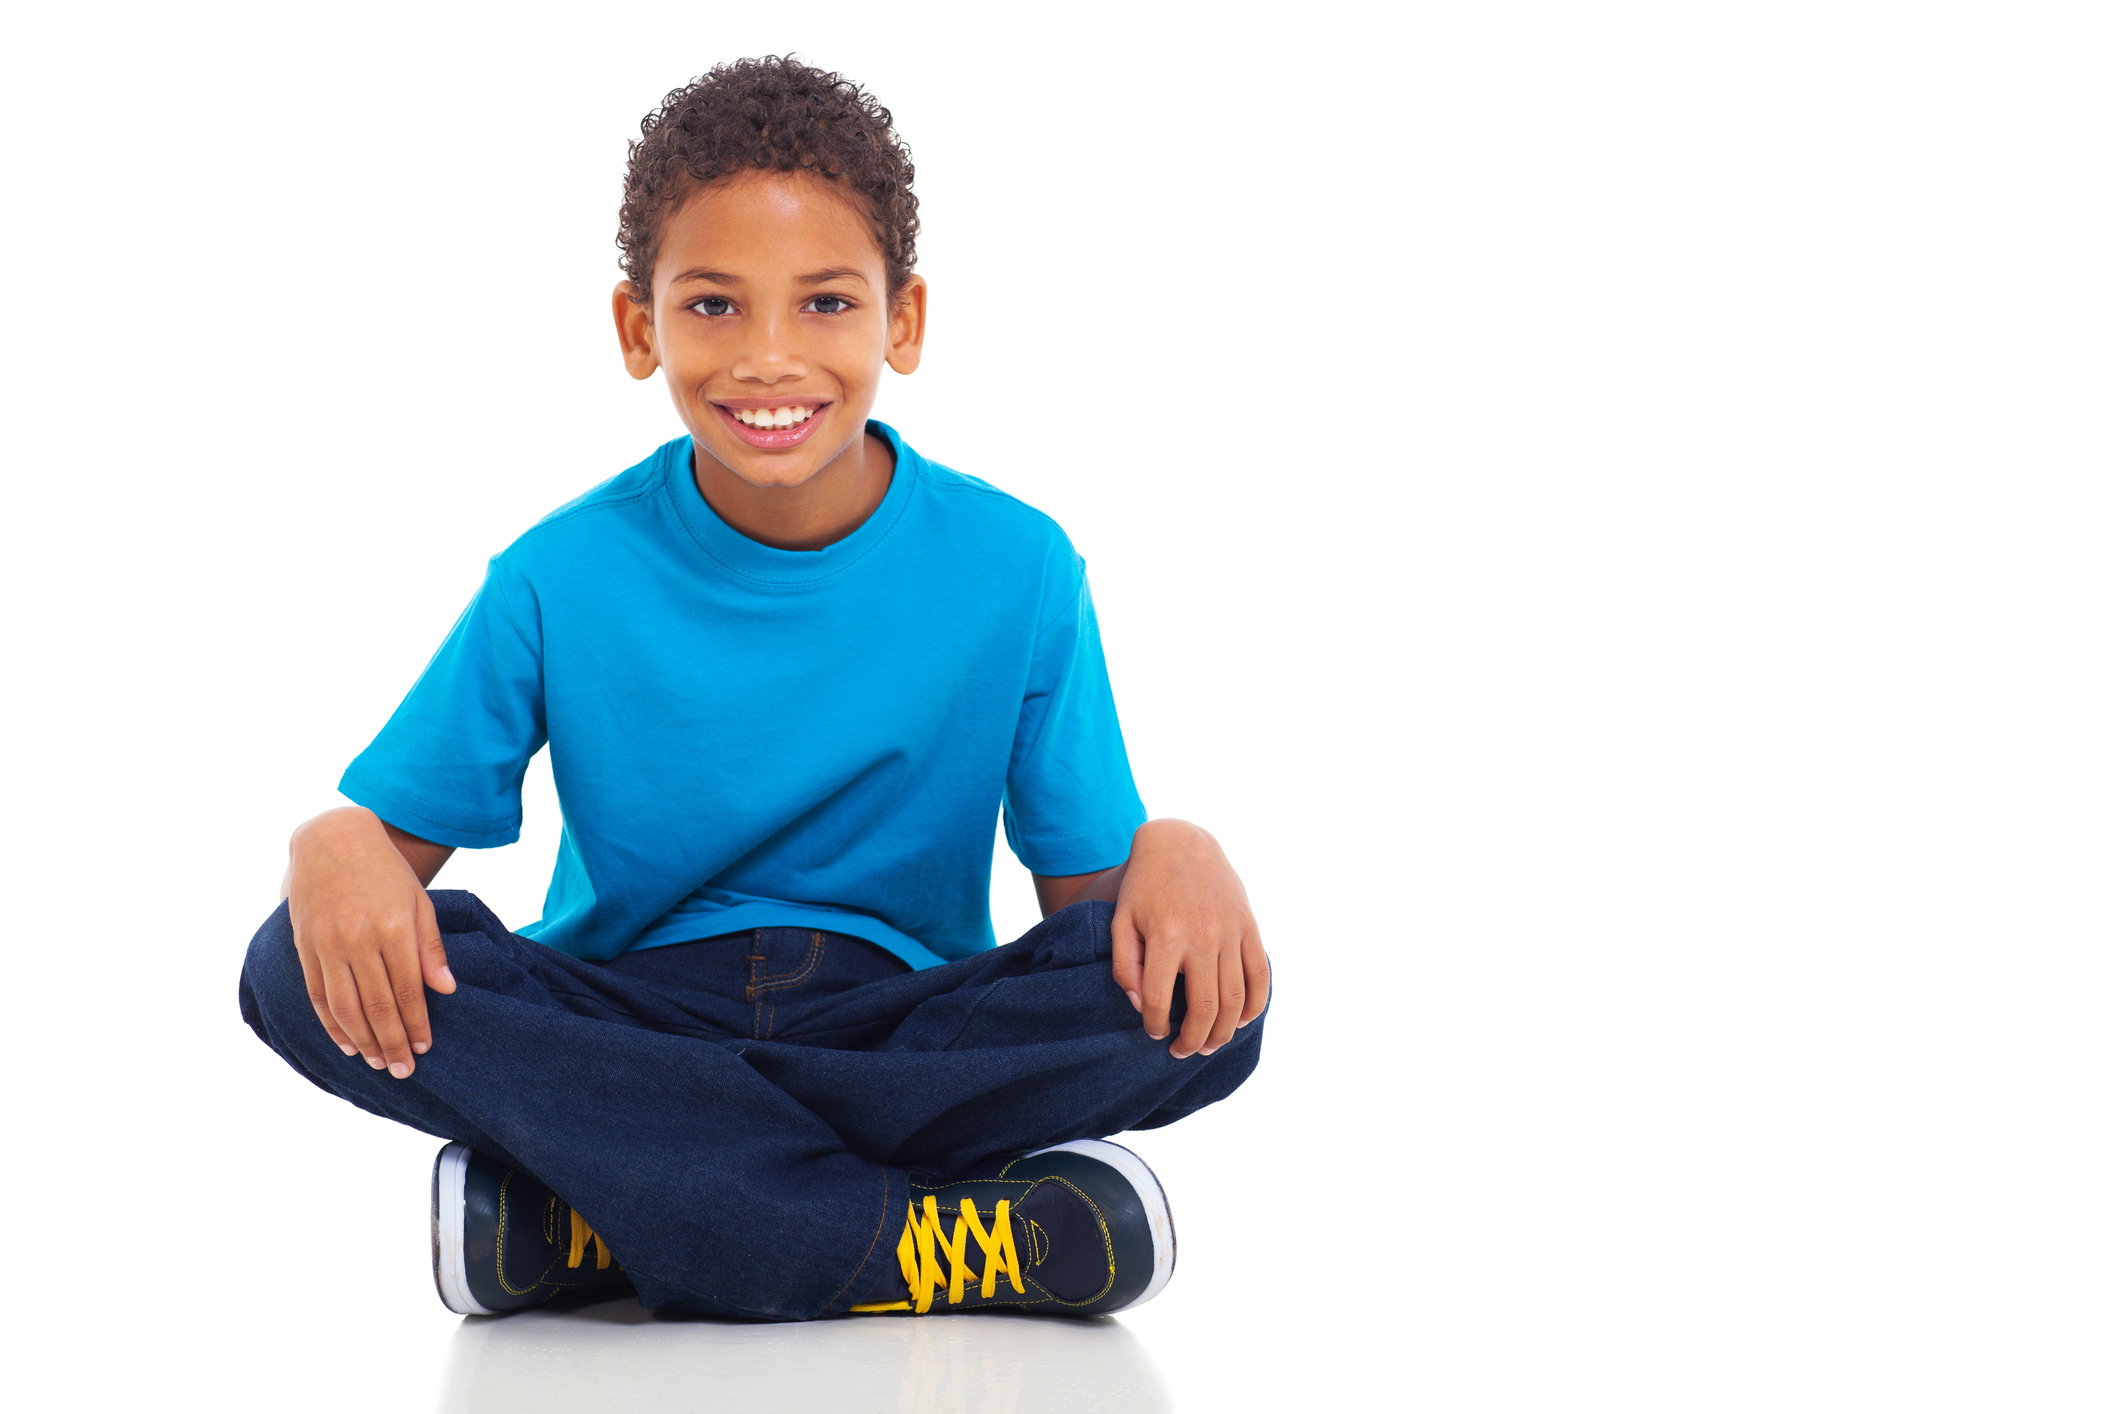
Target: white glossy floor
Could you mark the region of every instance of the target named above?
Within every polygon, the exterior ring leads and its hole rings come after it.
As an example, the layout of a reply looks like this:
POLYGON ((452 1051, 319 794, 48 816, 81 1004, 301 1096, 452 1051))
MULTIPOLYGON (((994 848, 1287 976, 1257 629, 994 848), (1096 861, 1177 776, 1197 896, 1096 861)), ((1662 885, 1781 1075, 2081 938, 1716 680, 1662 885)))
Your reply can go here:
POLYGON ((785 1326, 658 1320, 630 1299, 561 1314, 527 1313, 527 1318, 466 1321, 448 1339, 440 1407, 447 1414, 499 1414, 600 1408, 679 1409, 696 1406, 705 1388, 733 1406, 826 1409, 1031 1411, 1056 1410, 1165 1411, 1175 1406, 1150 1346, 1119 1320, 1069 1321, 999 1316, 989 1319, 867 1321, 851 1320, 785 1326))

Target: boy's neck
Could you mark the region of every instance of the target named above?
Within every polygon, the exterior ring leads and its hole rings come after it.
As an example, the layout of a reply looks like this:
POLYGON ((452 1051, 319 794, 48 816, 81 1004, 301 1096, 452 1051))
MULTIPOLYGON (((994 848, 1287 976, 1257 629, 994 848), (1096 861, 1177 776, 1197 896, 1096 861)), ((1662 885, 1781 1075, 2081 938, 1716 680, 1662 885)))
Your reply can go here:
POLYGON ((774 548, 798 551, 820 550, 854 533, 873 513, 891 487, 895 457, 889 443, 867 432, 798 487, 760 487, 739 477, 711 455, 702 455, 695 443, 692 472, 697 489, 717 516, 740 534, 774 548))

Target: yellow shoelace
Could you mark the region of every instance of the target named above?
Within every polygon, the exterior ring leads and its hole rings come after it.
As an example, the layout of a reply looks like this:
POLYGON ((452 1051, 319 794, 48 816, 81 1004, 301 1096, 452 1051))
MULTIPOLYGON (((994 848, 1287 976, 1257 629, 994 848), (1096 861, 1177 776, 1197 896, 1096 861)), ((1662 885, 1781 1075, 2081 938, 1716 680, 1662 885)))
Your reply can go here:
POLYGON ((610 1252, 603 1239, 593 1231, 580 1214, 570 1209, 571 1226, 567 1264, 569 1269, 578 1269, 582 1264, 588 1247, 593 1244, 595 1252, 595 1269, 606 1270, 614 1263, 610 1252))
MULTIPOLYGON (((947 1304, 958 1305, 973 1274, 964 1257, 968 1233, 987 1260, 978 1284, 982 1298, 994 1297, 998 1276, 1005 1275, 1016 1294, 1025 1293, 1009 1217, 1009 1200, 997 1201, 992 1228, 982 1225, 972 1197, 962 1197, 954 1228, 946 1239, 935 1196, 927 1195, 918 1210, 909 1202, 907 1222, 896 1250, 902 1272, 914 1300, 909 1304, 918 1315, 930 1311, 936 1292, 947 1284, 947 1304), (937 1249, 948 1259, 947 1283, 937 1249)), ((853 1313, 907 1309, 909 1302, 882 1302, 853 1306, 853 1313)))

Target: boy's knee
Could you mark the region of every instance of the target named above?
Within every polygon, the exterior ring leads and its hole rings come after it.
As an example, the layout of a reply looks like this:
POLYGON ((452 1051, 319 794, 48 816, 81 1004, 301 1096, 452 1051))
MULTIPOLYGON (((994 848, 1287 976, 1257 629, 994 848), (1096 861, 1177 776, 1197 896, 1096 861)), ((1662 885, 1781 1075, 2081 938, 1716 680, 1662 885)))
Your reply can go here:
POLYGON ((307 989, 294 941, 287 903, 283 900, 254 935, 246 952, 239 983, 239 999, 242 1017, 262 1039, 266 1039, 264 1013, 295 1001, 308 1008, 307 989))

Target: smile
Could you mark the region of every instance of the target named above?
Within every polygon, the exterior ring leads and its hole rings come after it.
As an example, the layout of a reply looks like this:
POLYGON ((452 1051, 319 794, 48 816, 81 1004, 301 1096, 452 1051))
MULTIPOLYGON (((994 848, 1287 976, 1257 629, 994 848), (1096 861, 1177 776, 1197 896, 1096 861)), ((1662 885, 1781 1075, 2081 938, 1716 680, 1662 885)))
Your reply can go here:
POLYGON ((785 405, 733 407, 717 403, 716 408, 728 429, 743 443, 762 450, 782 450, 801 444, 824 420, 819 416, 830 404, 791 403, 785 405))
POLYGON ((737 420, 749 426, 783 428, 806 421, 813 415, 813 409, 806 406, 785 406, 771 409, 737 409, 732 412, 737 420))

